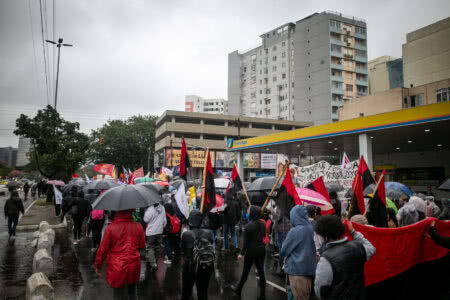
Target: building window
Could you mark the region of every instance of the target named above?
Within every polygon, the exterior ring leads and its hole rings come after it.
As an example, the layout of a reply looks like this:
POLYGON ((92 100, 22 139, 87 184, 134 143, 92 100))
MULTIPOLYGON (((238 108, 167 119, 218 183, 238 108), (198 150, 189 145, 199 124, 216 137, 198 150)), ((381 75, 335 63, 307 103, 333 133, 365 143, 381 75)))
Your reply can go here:
POLYGON ((277 56, 273 56, 272 59, 272 61, 276 61, 277 60, 277 56))
POLYGON ((260 84, 262 84, 262 80, 260 80, 260 84))
POLYGON ((266 88, 268 89, 265 89, 265 94, 270 94, 271 91, 270 88, 266 88))
POLYGON ((356 49, 356 56, 362 57, 366 57, 367 55, 367 51, 361 50, 356 49))
POLYGON ((292 88, 294 88, 294 82, 291 83, 292 88))
POLYGON ((276 45, 273 46, 273 51, 276 51, 277 49, 276 45))
POLYGON ((282 47, 284 47, 286 44, 287 43, 283 41, 282 43, 282 47))
POLYGON ((264 83, 267 84, 268 82, 268 78, 264 78, 264 83))
POLYGON ((353 85, 351 84, 346 84, 346 91, 353 91, 353 85))
POLYGON ((273 76, 273 82, 276 82, 277 81, 277 77, 275 76, 273 76))
POLYGON ((420 106, 424 105, 424 94, 423 93, 419 94, 410 96, 410 103, 409 107, 413 107, 420 106))
POLYGON ((282 79, 286 79, 286 73, 283 73, 282 75, 282 79))
POLYGON ((349 72, 345 72, 347 80, 348 79, 353 79, 353 73, 349 72))
POLYGON ((282 64, 282 68, 285 68, 286 67, 286 63, 284 61, 282 64))
POLYGON ((260 94, 262 94, 262 90, 260 90, 260 94))
POLYGON ((273 66, 272 69, 273 72, 277 71, 277 66, 273 66))
POLYGON ((256 98, 256 93, 254 92, 251 93, 251 98, 256 98))
POLYGON ((366 33, 366 28, 361 27, 357 26, 355 26, 355 32, 358 33, 365 35, 366 33))
POLYGON ((265 99, 265 104, 268 105, 271 103, 271 99, 267 98, 269 99, 265 99))
POLYGON ((360 113, 360 117, 364 117, 364 113, 360 113))
POLYGON ((450 86, 449 88, 445 88, 437 89, 436 91, 436 95, 437 103, 442 102, 444 102, 450 100, 450 86))
POLYGON ((282 52, 282 56, 283 58, 286 57, 286 52, 282 52))
POLYGON ((341 27, 341 23, 337 21, 333 20, 330 20, 330 26, 340 29, 341 27))
POLYGON ((262 65, 262 60, 259 61, 260 65, 262 65))
POLYGON ((246 67, 244 67, 243 70, 243 72, 246 72, 246 67))

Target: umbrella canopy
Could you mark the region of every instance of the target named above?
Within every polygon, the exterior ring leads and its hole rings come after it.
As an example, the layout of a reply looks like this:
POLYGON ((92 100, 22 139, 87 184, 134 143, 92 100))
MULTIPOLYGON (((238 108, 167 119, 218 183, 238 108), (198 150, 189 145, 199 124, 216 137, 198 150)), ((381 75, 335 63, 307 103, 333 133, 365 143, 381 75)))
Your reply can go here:
MULTIPOLYGON (((255 179, 250 185, 250 186, 247 191, 270 191, 275 183, 277 179, 275 176, 270 176, 268 177, 264 177, 255 179)), ((280 182, 282 181, 281 179, 280 182)))
POLYGON ((137 178, 134 180, 136 184, 137 183, 153 182, 155 181, 155 179, 145 176, 147 177, 141 177, 137 178))
POLYGON ((86 187, 87 190, 94 190, 96 189, 101 190, 105 190, 119 186, 120 185, 116 183, 112 180, 96 180, 96 181, 89 183, 86 187))
POLYGON ((443 190, 450 191, 450 179, 448 179, 442 183, 438 188, 438 189, 443 190))
POLYGON ((386 189, 392 189, 390 190, 400 191, 404 193, 409 196, 411 196, 415 193, 411 190, 411 188, 401 183, 397 182, 385 182, 385 185, 386 189))
POLYGON ((71 183, 64 185, 61 192, 66 193, 70 191, 75 187, 77 190, 78 191, 82 190, 84 186, 80 185, 77 184, 71 183))
MULTIPOLYGON (((317 206, 322 207, 324 210, 328 210, 333 208, 331 204, 328 202, 326 198, 319 193, 310 189, 306 188, 295 188, 298 194, 301 201, 317 206)), ((298 204, 300 203, 295 203, 298 204)))
POLYGON ((158 184, 152 183, 146 183, 141 185, 147 188, 155 191, 161 195, 166 192, 167 192, 167 188, 164 186, 158 184))
POLYGON ((392 200, 388 197, 386 197, 386 205, 388 208, 392 208, 395 212, 396 215, 398 211, 398 210, 396 206, 392 200))
MULTIPOLYGON (((395 189, 391 188, 394 186, 395 188, 395 185, 391 185, 390 187, 387 186, 387 182, 385 185, 386 192, 386 196, 392 199, 399 199, 402 194, 410 195, 409 193, 413 194, 413 192, 406 186, 405 186, 409 191, 407 194, 406 190, 395 189)), ((364 195, 366 196, 370 194, 373 194, 375 187, 375 185, 373 184, 369 184, 364 190, 364 195)))
POLYGON ((93 209, 111 210, 116 211, 127 210, 137 208, 144 208, 162 202, 162 198, 160 196, 157 192, 142 185, 122 185, 110 189, 102 194, 97 199, 92 205, 93 209))
POLYGON ((344 187, 341 185, 337 183, 325 183, 325 187, 326 187, 328 193, 333 192, 340 192, 344 190, 344 187))
POLYGON ((69 183, 70 184, 78 185, 79 186, 83 186, 87 184, 85 180, 81 178, 74 178, 76 179, 72 179, 69 183))
POLYGON ((62 181, 56 180, 51 180, 46 183, 49 184, 50 184, 58 186, 63 186, 66 184, 62 181))
POLYGON ((6 188, 15 188, 21 185, 20 184, 20 183, 16 181, 12 181, 8 182, 6 186, 8 187, 6 188))
POLYGON ((216 189, 226 189, 228 187, 230 180, 225 178, 216 178, 215 177, 214 182, 216 189))
POLYGON ((170 184, 168 182, 164 181, 155 181, 154 184, 157 184, 163 186, 167 186, 170 184))
POLYGON ((176 189, 178 189, 181 184, 184 183, 184 180, 180 179, 176 180, 175 180, 170 183, 170 185, 174 187, 176 189))

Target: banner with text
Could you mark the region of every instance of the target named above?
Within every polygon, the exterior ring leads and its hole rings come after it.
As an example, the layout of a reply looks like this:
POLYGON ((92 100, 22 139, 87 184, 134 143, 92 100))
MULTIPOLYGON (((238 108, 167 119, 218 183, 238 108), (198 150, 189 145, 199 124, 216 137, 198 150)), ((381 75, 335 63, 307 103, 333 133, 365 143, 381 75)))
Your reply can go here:
POLYGON ((355 161, 348 163, 346 168, 343 168, 339 165, 332 165, 325 161, 321 161, 312 165, 303 167, 297 167, 296 174, 296 182, 303 187, 305 186, 319 177, 322 176, 325 183, 336 183, 341 185, 345 188, 351 188, 354 177, 358 167, 358 162, 356 159, 355 161))
POLYGON ((277 154, 266 154, 262 153, 261 156, 261 168, 264 169, 276 169, 277 158, 277 154))
MULTIPOLYGON (((188 153, 192 167, 197 167, 202 168, 204 167, 206 151, 200 150, 193 150, 189 151, 188 149, 188 153)), ((170 167, 175 166, 179 166, 180 163, 181 151, 180 149, 167 149, 166 152, 166 166, 170 167)), ((215 167, 215 153, 214 151, 210 151, 211 160, 212 164, 212 167, 215 167)))

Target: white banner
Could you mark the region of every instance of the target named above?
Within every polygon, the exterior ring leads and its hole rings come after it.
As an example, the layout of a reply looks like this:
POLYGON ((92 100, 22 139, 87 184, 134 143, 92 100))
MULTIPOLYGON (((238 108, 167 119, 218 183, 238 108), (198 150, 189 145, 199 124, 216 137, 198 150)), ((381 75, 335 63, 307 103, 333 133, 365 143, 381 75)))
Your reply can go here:
POLYGON ((261 156, 261 168, 264 169, 276 169, 277 158, 277 154, 266 154, 262 153, 261 156))
POLYGON ((347 164, 346 168, 341 168, 341 165, 332 165, 325 161, 321 161, 312 165, 304 167, 297 167, 296 174, 296 181, 299 185, 303 187, 305 186, 319 177, 322 176, 325 183, 336 183, 341 185, 347 189, 352 187, 352 183, 358 167, 359 162, 356 160, 347 164))
POLYGON ((56 187, 54 184, 53 187, 55 198, 55 203, 60 205, 61 203, 62 205, 62 198, 63 200, 62 194, 56 187))
POLYGON ((188 200, 186 195, 184 181, 179 187, 175 195, 175 199, 178 206, 182 214, 187 218, 188 218, 188 211, 189 209, 188 204, 188 200))

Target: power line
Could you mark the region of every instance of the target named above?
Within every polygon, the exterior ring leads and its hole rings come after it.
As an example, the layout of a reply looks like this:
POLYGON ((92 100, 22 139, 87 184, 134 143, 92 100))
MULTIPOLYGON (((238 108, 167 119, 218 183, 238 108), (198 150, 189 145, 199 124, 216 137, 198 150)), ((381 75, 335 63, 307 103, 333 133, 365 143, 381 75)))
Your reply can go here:
MULTIPOLYGON (((52 20, 53 22, 53 26, 52 30, 53 36, 53 41, 56 41, 56 33, 55 35, 56 29, 56 14, 55 9, 56 5, 55 4, 55 0, 53 0, 53 10, 52 8, 53 16, 52 20)), ((53 66, 52 70, 53 80, 55 77, 56 67, 55 69, 56 52, 54 48, 53 49, 53 61, 52 68, 53 66)))
POLYGON ((36 51, 34 35, 33 28, 33 22, 31 6, 31 0, 28 0, 29 15, 30 21, 30 28, 33 46, 34 67, 34 69, 36 78, 35 85, 36 85, 36 89, 39 93, 40 90, 39 87, 39 80, 37 62, 36 51))
POLYGON ((45 48, 44 28, 43 21, 42 2, 42 0, 39 1, 40 5, 40 13, 41 29, 42 45, 44 57, 45 74, 46 84, 47 102, 48 106, 50 103, 49 90, 47 66, 47 60, 45 48))
MULTIPOLYGON (((49 92, 51 100, 53 97, 53 85, 54 79, 53 72, 50 72, 50 56, 49 51, 48 44, 46 44, 47 60, 47 69, 49 70, 48 74, 49 84, 49 92)), ((43 10, 44 16, 44 20, 45 28, 44 26, 45 32, 45 40, 48 40, 48 25, 47 6, 47 0, 44 0, 44 12, 43 10)))

